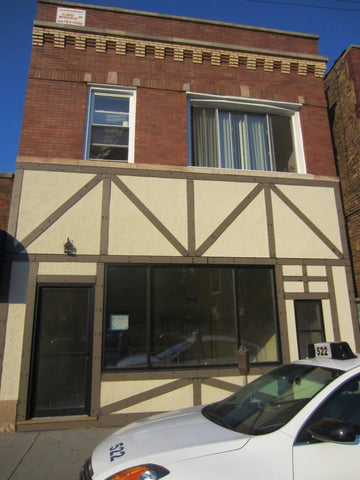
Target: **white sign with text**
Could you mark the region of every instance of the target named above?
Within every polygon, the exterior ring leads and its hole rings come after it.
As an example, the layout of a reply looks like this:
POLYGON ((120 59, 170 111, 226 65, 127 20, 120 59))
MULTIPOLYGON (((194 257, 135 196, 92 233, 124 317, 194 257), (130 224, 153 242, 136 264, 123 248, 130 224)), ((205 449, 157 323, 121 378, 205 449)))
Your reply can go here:
POLYGON ((62 24, 66 24, 80 26, 85 26, 86 11, 84 10, 69 8, 62 7, 58 7, 57 10, 56 23, 62 24))

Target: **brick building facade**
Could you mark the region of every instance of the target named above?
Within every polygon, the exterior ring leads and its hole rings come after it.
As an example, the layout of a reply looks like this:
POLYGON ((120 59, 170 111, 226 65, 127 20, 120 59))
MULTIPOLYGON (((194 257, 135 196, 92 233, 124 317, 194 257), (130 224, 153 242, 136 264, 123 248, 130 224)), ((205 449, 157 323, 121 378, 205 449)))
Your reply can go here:
POLYGON ((10 210, 11 197, 12 193, 13 179, 13 174, 9 173, 0 173, 0 230, 6 231, 7 229, 10 210))
POLYGON ((353 46, 349 47, 334 64, 324 80, 329 108, 330 120, 336 159, 344 207, 345 216, 348 232, 355 279, 356 297, 360 297, 360 169, 359 165, 360 151, 360 46, 353 46))
POLYGON ((0 379, 1 377, 6 327, 6 317, 7 311, 6 307, 8 298, 8 287, 9 283, 8 274, 8 270, 3 262, 3 257, 7 235, 9 217, 13 183, 13 179, 14 175, 10 173, 0 173, 0 379))
POLYGON ((104 425, 123 424, 151 413, 217 400, 243 383, 237 367, 237 350, 241 344, 250 351, 250 379, 278 364, 305 356, 308 341, 345 339, 356 349, 359 344, 352 280, 339 187, 333 155, 323 84, 326 59, 318 54, 317 36, 156 14, 46 0, 39 0, 33 35, 33 47, 9 229, 15 240, 6 257, 11 269, 5 350, 0 396, 1 418, 20 429, 85 424, 104 425))

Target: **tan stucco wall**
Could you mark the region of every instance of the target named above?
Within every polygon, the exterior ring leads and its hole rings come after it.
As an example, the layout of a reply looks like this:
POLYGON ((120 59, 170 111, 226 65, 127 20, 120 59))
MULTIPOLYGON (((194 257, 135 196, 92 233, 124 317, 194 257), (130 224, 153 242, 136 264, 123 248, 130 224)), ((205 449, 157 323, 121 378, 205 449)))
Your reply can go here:
MULTIPOLYGON (((163 395, 148 399, 134 405, 121 409, 121 413, 126 413, 173 410, 179 408, 189 407, 193 405, 193 394, 191 385, 186 386, 175 390, 163 395)), ((150 381, 137 381, 115 382, 102 382, 101 387, 101 407, 127 398, 170 383, 172 381, 166 380, 152 380, 150 381)))
POLYGON ((352 314, 348 300, 349 296, 349 287, 346 276, 344 268, 340 267, 333 267, 334 288, 336 297, 336 301, 337 311, 339 318, 340 336, 343 340, 347 340, 352 348, 355 349, 355 343, 354 339, 353 326, 351 322, 352 314))
MULTIPOLYGON (((113 182, 111 188, 109 214, 109 236, 108 255, 157 255, 172 256, 180 254, 154 224, 113 182)), ((26 248, 29 253, 43 253, 56 254, 63 253, 63 246, 68 237, 73 241, 79 254, 98 254, 100 249, 101 207, 103 188, 101 182, 52 224, 26 248)), ((16 238, 20 241, 45 220, 94 176, 88 174, 61 172, 47 172, 25 171, 23 181, 16 238)), ((177 240, 186 249, 188 236, 188 222, 186 188, 186 179, 176 178, 161 178, 124 175, 118 177, 125 186, 177 240)), ((248 257, 267 258, 269 254, 268 231, 264 192, 262 190, 205 252, 209 257, 248 257)), ((245 182, 194 180, 195 249, 199 247, 249 194, 257 184, 253 181, 245 182)), ((276 257, 293 258, 314 258, 335 259, 335 255, 310 227, 303 222, 275 193, 271 191, 271 199, 275 232, 276 257)), ((342 249, 335 195, 332 184, 328 188, 320 186, 278 185, 279 190, 341 251, 342 249)))
MULTIPOLYGON (((118 175, 126 190, 114 182, 110 182, 109 196, 104 195, 106 184, 101 182, 88 191, 70 209, 62 209, 63 204, 95 176, 87 173, 50 171, 24 171, 19 207, 16 237, 19 242, 35 230, 37 237, 25 248, 28 254, 48 254, 45 260, 38 259, 38 275, 68 277, 70 282, 72 276, 95 276, 104 226, 104 199, 108 198, 108 234, 107 255, 157 257, 190 260, 184 257, 164 233, 164 228, 186 250, 188 246, 190 228, 195 238, 195 250, 204 243, 210 242, 203 253, 205 263, 216 257, 216 263, 236 259, 261 264, 262 259, 270 259, 269 220, 268 214, 271 209, 274 228, 274 246, 276 258, 283 259, 282 276, 287 278, 279 286, 287 296, 285 303, 290 359, 298 359, 294 305, 291 295, 322 294, 330 296, 330 287, 327 280, 329 261, 339 260, 324 239, 328 239, 341 253, 343 249, 334 182, 322 181, 320 186, 281 184, 275 185, 295 208, 291 208, 270 188, 268 196, 262 189, 232 222, 227 222, 228 217, 254 190, 257 185, 256 179, 243 177, 223 180, 221 175, 207 179, 200 176, 192 178, 194 225, 190 225, 188 203, 188 187, 186 178, 149 175, 118 175), (68 237, 74 242, 79 257, 71 260, 64 254, 64 244, 68 237), (38 228, 59 209, 63 213, 53 224, 49 223, 40 234, 38 228), (304 268, 307 276, 319 277, 305 284, 304 268), (296 209, 309 220, 305 223, 296 213, 296 209), (223 224, 227 225, 219 235, 215 232, 223 224), (86 261, 81 261, 81 255, 88 255, 86 261), (324 237, 320 239, 316 231, 321 231, 324 237)), ((18 398, 25 314, 27 272, 28 266, 20 262, 13 265, 12 290, 10 298, 0 402, 16 402, 18 398), (22 284, 22 295, 17 292, 18 284, 22 284)), ((354 346, 355 342, 350 307, 348 277, 344 266, 331 266, 334 286, 334 293, 342 338, 354 346)), ((193 390, 190 385, 177 390, 123 409, 122 413, 157 411, 191 406, 193 402, 193 390)), ((101 382, 100 405, 105 406, 166 383, 168 379, 136 382, 101 382)), ((329 299, 323 299, 322 304, 327 341, 334 339, 333 312, 329 299)), ((202 402, 226 397, 227 392, 221 389, 202 385, 202 402)), ((240 376, 232 382, 242 384, 243 380, 240 376)))
POLYGON ((57 262, 59 263, 51 262, 42 262, 39 264, 38 273, 40 275, 78 275, 87 275, 91 276, 96 275, 96 263, 89 263, 75 262, 71 263, 67 262, 57 262))

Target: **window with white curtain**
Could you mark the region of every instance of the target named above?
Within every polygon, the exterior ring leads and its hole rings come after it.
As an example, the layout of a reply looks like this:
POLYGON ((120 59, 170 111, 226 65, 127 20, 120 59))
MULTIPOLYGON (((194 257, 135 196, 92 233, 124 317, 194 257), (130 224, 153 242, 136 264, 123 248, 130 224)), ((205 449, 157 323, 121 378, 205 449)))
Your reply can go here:
POLYGON ((192 165, 197 166, 268 171, 297 172, 304 172, 305 168, 303 158, 301 134, 293 130, 300 130, 299 125, 298 113, 293 109, 288 109, 271 104, 267 106, 256 103, 251 104, 231 101, 198 100, 190 103, 191 127, 192 165))

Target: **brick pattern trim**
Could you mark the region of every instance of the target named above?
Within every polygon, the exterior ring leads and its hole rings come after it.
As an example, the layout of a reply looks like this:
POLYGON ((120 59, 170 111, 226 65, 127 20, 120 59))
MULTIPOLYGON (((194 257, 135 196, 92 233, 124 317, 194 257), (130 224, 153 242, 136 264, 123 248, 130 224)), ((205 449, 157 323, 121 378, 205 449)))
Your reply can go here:
POLYGON ((117 36, 97 34, 86 32, 78 32, 34 26, 32 44, 37 47, 42 47, 46 39, 52 39, 55 48, 64 48, 70 39, 76 50, 86 50, 90 45, 95 46, 96 52, 106 53, 109 43, 115 46, 115 52, 119 55, 127 55, 128 51, 135 51, 135 57, 146 57, 150 52, 157 59, 166 59, 170 54, 175 62, 183 62, 185 58, 191 58, 193 63, 200 64, 206 59, 210 59, 211 66, 226 65, 233 68, 244 66, 249 70, 255 70, 262 67, 267 73, 279 70, 286 75, 295 70, 299 76, 306 76, 312 74, 316 77, 323 78, 326 70, 326 62, 321 60, 312 60, 293 58, 276 54, 272 55, 264 53, 258 53, 242 51, 236 51, 224 48, 185 45, 178 43, 131 38, 122 35, 117 36))

